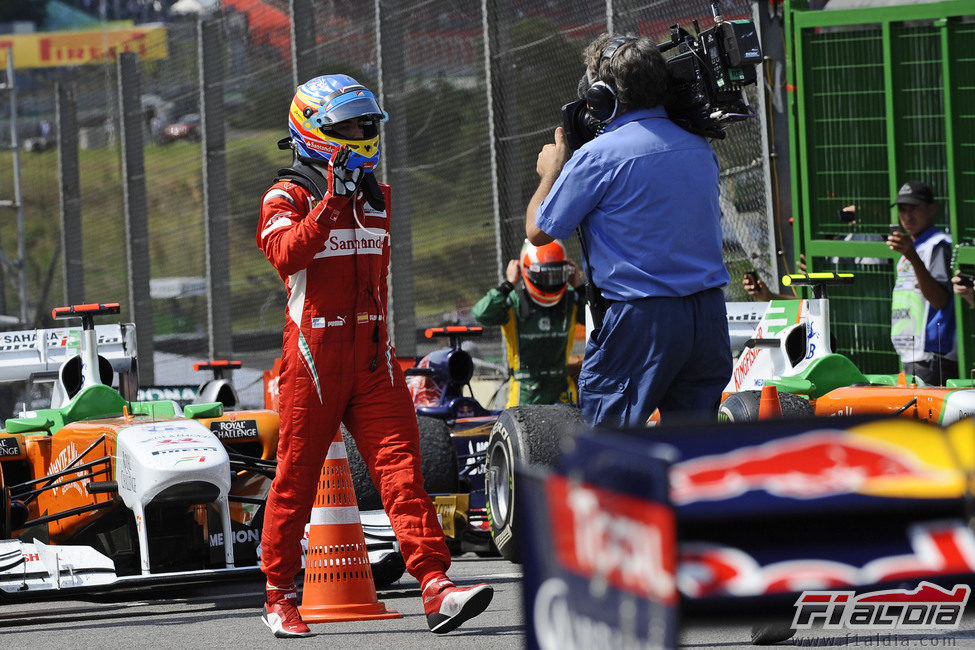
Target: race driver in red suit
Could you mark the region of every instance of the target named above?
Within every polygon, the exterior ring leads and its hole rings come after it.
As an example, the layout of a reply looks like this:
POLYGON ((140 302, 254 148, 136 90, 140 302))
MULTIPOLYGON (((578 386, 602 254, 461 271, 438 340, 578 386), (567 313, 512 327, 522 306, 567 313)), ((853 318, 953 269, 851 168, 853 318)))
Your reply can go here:
POLYGON ((387 326, 387 271, 389 263, 390 189, 376 181, 373 172, 379 157, 378 124, 386 119, 373 94, 347 75, 325 75, 300 85, 292 102, 289 123, 290 136, 278 144, 294 152, 293 166, 278 171, 278 179, 263 196, 256 242, 288 287, 288 300, 283 340, 280 393, 280 434, 277 455, 277 471, 265 506, 261 564, 267 578, 267 600, 262 618, 278 638, 311 634, 298 613, 294 577, 300 568, 301 539, 310 515, 327 450, 343 421, 353 437, 377 485, 409 571, 420 583, 429 626, 434 633, 448 632, 488 607, 494 590, 487 584, 458 588, 444 575, 451 560, 432 501, 424 490, 419 453, 419 433, 410 395, 390 342, 387 326))

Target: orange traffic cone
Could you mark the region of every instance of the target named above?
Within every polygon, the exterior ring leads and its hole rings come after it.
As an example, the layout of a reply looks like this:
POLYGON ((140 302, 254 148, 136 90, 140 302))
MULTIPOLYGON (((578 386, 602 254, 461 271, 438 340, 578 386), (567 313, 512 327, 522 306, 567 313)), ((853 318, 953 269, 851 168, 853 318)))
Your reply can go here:
POLYGON ((299 611, 305 623, 397 618, 402 616, 378 601, 353 486, 345 445, 340 433, 330 447, 322 472, 318 492, 311 516, 305 568, 302 602, 299 611))
POLYGON ((760 396, 758 419, 765 419, 778 418, 782 416, 781 406, 778 394, 777 387, 769 384, 764 384, 760 396))

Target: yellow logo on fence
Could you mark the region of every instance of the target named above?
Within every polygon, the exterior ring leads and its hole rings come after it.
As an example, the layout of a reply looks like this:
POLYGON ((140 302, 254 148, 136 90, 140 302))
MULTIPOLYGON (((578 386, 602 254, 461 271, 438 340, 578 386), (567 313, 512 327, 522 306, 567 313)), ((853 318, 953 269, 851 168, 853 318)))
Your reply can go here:
POLYGON ((51 32, 11 35, 0 35, 0 65, 6 66, 7 48, 12 46, 14 69, 71 66, 113 62, 117 54, 123 52, 136 52, 141 59, 162 59, 168 56, 166 29, 160 25, 142 25, 133 27, 78 31, 51 32))

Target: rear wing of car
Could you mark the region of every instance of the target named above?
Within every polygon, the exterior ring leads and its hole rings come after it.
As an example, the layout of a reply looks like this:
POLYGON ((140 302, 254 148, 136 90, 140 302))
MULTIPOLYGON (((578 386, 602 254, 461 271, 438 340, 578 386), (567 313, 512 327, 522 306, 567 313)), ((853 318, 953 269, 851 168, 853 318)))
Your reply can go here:
MULTIPOLYGON (((31 380, 36 381, 55 380, 59 369, 64 362, 79 354, 82 337, 82 327, 58 327, 52 328, 0 332, 0 383, 31 380)), ((98 354, 110 363, 114 372, 119 373, 120 379, 133 375, 136 369, 137 350, 135 325, 131 323, 114 323, 94 326, 98 354)))

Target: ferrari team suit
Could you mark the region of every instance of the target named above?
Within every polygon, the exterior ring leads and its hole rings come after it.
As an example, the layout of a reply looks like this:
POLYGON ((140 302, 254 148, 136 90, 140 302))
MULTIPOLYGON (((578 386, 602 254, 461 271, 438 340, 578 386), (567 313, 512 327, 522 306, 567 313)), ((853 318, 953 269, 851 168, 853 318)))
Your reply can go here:
POLYGON ((664 422, 669 414, 716 414, 721 394, 732 373, 732 361, 722 287, 730 282, 723 260, 719 200, 719 170, 716 156, 707 141, 682 129, 659 107, 627 111, 606 125, 604 132, 574 151, 537 211, 536 226, 553 238, 564 239, 580 228, 589 275, 609 303, 601 328, 590 336, 579 378, 580 407, 587 423, 615 428, 642 427, 658 406, 664 422))
POLYGON ((262 541, 262 568, 270 585, 290 585, 301 567, 301 538, 309 518, 326 453, 344 421, 369 469, 395 532, 409 572, 423 584, 447 570, 451 560, 432 501, 424 490, 421 472, 417 421, 401 368, 395 360, 387 329, 387 279, 389 260, 389 187, 371 180, 372 192, 360 191, 340 210, 324 210, 327 200, 317 201, 305 184, 279 179, 263 196, 256 242, 287 285, 288 298, 283 339, 280 387, 280 426, 276 474, 266 503, 262 541))
POLYGON ((543 307, 532 302, 523 286, 513 291, 508 283, 503 283, 500 287, 492 289, 473 306, 472 315, 483 325, 501 325, 505 341, 510 381, 508 407, 524 404, 536 404, 573 403, 576 398, 576 387, 567 370, 568 359, 572 349, 576 324, 584 317, 582 295, 568 286, 560 301, 550 307, 543 307))

